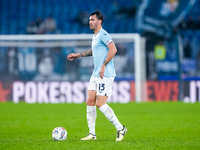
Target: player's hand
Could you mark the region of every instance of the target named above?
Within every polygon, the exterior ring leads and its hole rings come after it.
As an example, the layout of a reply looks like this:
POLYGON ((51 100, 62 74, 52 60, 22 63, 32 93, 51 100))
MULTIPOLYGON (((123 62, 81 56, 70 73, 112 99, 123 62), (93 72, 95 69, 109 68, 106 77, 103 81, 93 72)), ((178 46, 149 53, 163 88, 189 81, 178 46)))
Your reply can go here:
POLYGON ((67 58, 67 59, 71 61, 75 59, 80 57, 80 53, 72 53, 68 55, 67 58))
POLYGON ((100 78, 103 79, 104 74, 106 66, 104 65, 103 64, 100 70, 100 78))

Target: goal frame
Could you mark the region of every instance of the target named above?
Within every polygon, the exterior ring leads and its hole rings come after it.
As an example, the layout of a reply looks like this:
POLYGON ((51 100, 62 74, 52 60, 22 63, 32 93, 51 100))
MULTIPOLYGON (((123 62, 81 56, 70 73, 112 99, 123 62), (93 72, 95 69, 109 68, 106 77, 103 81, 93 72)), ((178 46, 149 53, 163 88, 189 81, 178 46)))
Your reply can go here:
MULTIPOLYGON (((134 44, 134 48, 135 72, 135 101, 138 103, 142 101, 146 101, 146 70, 145 51, 145 39, 142 37, 137 33, 123 33, 119 34, 110 34, 113 40, 118 39, 116 40, 124 39, 128 40, 132 40, 134 44)), ((0 35, 0 42, 11 41, 16 41, 23 40, 21 41, 34 40, 88 40, 92 39, 93 34, 55 34, 53 35, 0 35)))

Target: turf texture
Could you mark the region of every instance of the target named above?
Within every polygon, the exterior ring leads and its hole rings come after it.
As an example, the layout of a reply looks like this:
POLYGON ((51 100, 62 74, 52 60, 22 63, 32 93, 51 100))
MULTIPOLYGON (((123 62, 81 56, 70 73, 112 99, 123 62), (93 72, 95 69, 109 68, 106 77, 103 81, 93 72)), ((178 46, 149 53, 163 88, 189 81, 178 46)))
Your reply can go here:
POLYGON ((84 149, 107 150, 139 150, 158 150, 156 149, 165 150, 171 150, 175 149, 186 150, 200 150, 200 103, 191 104, 187 104, 179 102, 162 102, 136 103, 132 102, 127 104, 111 103, 109 105, 114 111, 121 123, 127 127, 128 131, 123 141, 119 142, 115 142, 116 136, 116 129, 97 108, 96 133, 97 137, 97 141, 80 141, 80 139, 88 134, 88 130, 86 116, 86 103, 78 104, 32 104, 20 103, 16 104, 12 103, 0 103, 0 150, 64 150, 80 150, 84 149), (60 127, 60 126, 65 128, 69 134, 65 141, 54 141, 51 136, 52 130, 56 127, 60 127))

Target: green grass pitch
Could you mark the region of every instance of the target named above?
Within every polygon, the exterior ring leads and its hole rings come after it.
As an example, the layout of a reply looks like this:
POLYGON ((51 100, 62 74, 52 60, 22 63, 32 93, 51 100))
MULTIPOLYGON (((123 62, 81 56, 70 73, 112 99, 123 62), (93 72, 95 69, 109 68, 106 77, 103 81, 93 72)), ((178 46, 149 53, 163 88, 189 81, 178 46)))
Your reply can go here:
POLYGON ((119 142, 115 142, 116 134, 116 129, 104 116, 98 109, 97 112, 96 129, 97 141, 80 141, 80 139, 88 134, 88 130, 86 118, 86 104, 31 104, 21 103, 17 104, 11 103, 0 103, 0 149, 3 150, 61 150, 80 150, 84 149, 107 150, 133 150, 143 149, 146 150, 166 149, 171 150, 175 149, 186 150, 200 150, 200 103, 191 104, 187 104, 179 102, 159 102, 139 103, 139 104, 131 102, 126 104, 112 103, 109 104, 113 109, 121 123, 127 127, 128 131, 123 141, 119 142), (54 141, 51 136, 51 133, 54 128, 59 126, 64 127, 68 133, 68 138, 64 141, 54 141))

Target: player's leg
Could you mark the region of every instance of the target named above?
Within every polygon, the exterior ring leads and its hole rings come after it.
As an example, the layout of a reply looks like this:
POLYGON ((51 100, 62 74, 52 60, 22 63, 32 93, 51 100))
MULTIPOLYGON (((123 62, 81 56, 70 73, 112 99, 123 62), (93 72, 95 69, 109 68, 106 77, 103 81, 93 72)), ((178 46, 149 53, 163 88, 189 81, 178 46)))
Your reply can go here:
POLYGON ((96 91, 93 89, 96 89, 94 80, 91 78, 88 90, 88 97, 86 102, 87 106, 87 116, 86 114, 89 131, 89 134, 85 137, 80 140, 96 140, 95 129, 96 113, 96 91))
POLYGON ((97 96, 98 94, 96 104, 99 109, 106 117, 115 127, 117 130, 117 136, 116 141, 121 141, 124 137, 124 136, 127 131, 126 127, 123 126, 119 121, 113 110, 106 102, 108 96, 111 96, 112 90, 112 86, 114 79, 115 78, 106 78, 98 80, 97 87, 98 85, 97 96))
POLYGON ((95 127, 96 115, 97 117, 96 112, 96 104, 95 106, 96 100, 96 91, 92 90, 89 90, 88 93, 88 98, 86 102, 87 106, 87 121, 89 130, 89 134, 85 137, 80 140, 96 140, 95 127))
POLYGON ((96 102, 96 91, 90 91, 92 90, 88 91, 88 98, 86 102, 87 104, 87 120, 88 124, 89 132, 90 133, 94 135, 95 135, 95 123, 97 114, 96 113, 96 104, 95 106, 96 102))
POLYGON ((107 96, 102 96, 98 95, 98 98, 96 104, 99 109, 106 117, 115 127, 117 130, 118 131, 123 129, 123 126, 119 121, 114 112, 112 108, 107 104, 106 103, 107 96))

